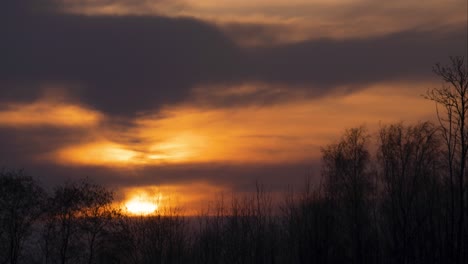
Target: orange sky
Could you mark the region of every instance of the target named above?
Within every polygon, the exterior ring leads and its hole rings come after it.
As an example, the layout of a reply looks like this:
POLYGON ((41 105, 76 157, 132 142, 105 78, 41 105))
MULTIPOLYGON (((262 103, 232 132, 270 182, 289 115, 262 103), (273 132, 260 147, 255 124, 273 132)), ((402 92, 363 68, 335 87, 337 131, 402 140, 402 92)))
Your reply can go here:
MULTIPOLYGON (((133 120, 133 126, 122 130, 106 126, 106 114, 81 106, 54 101, 54 98, 45 98, 29 104, 10 104, 0 112, 0 126, 21 128, 34 126, 71 127, 85 127, 87 132, 73 143, 58 146, 56 150, 46 153, 38 153, 36 159, 43 162, 66 166, 95 166, 113 169, 127 169, 131 167, 138 167, 201 163, 262 164, 297 163, 320 158, 320 147, 330 143, 337 139, 344 129, 364 124, 373 132, 382 124, 401 121, 414 122, 430 119, 434 117, 434 105, 420 96, 430 87, 434 87, 437 83, 389 83, 370 86, 357 92, 331 94, 324 97, 312 99, 304 99, 264 106, 252 106, 236 108, 208 108, 190 104, 173 105, 155 113, 149 113, 133 120)), ((195 180, 190 185, 193 191, 187 191, 187 185, 169 185, 126 188, 120 197, 130 201, 138 198, 152 197, 148 190, 156 188, 158 195, 165 197, 173 197, 171 204, 193 204, 199 210, 200 206, 223 191, 230 193, 226 189, 195 180)), ((229 92, 247 93, 255 90, 255 84, 238 87, 232 87, 229 92)), ((190 208, 189 213, 194 213, 194 209, 190 208)), ((167 203, 164 199, 160 203, 167 203)))
POLYGON ((464 0, 405 0, 385 1, 363 0, 109 0, 36 0, 51 9, 37 7, 33 0, 24 0, 31 10, 16 2, 9 4, 12 9, 0 13, 13 21, 0 26, 0 34, 9 36, 10 42, 0 43, 0 50, 7 50, 6 60, 0 61, 0 144, 5 147, 0 157, 7 167, 17 166, 37 171, 47 184, 89 173, 100 183, 117 188, 118 202, 135 207, 135 203, 158 198, 154 208, 170 205, 183 207, 193 214, 221 193, 246 192, 259 174, 282 186, 302 180, 303 175, 289 175, 290 170, 298 164, 315 172, 319 170, 320 147, 332 143, 347 128, 366 125, 373 134, 381 124, 404 121, 410 123, 435 119, 435 105, 421 97, 428 89, 443 85, 430 73, 433 63, 446 60, 448 55, 463 55, 465 46, 462 39, 466 32, 466 4, 464 0))
MULTIPOLYGON (((371 86, 357 92, 332 94, 319 98, 303 99, 263 106, 251 106, 231 108, 208 108, 190 104, 173 105, 154 113, 148 113, 133 120, 134 125, 122 131, 107 127, 105 114, 82 106, 57 102, 52 98, 45 98, 29 104, 9 104, 0 113, 0 126, 15 127, 47 126, 68 127, 88 127, 87 135, 76 145, 66 145, 45 156, 52 162, 75 165, 122 166, 141 166, 171 163, 202 163, 206 162, 255 163, 295 162, 319 157, 319 147, 331 142, 346 128, 364 124, 373 130, 381 123, 385 124, 398 121, 415 122, 432 118, 434 111, 433 103, 424 99, 421 95, 429 88, 438 85, 434 83, 390 83, 371 86)), ((245 86, 232 88, 231 91, 248 92, 245 86)))

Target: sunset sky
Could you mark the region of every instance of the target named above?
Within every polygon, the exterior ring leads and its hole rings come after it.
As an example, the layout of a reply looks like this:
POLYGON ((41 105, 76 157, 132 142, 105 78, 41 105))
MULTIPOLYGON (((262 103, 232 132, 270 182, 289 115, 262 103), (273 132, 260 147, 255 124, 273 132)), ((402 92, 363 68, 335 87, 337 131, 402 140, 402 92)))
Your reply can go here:
POLYGON ((346 128, 364 125, 372 132, 382 124, 401 121, 409 123, 434 119, 435 106, 421 96, 428 89, 443 85, 431 71, 436 62, 447 63, 450 55, 467 56, 467 0, 397 0, 393 1, 353 0, 22 0, 1 4, 0 17, 0 167, 23 168, 47 187, 84 176, 115 190, 120 202, 150 196, 190 209, 200 208, 219 194, 251 192, 257 180, 273 191, 281 191, 301 183, 308 174, 317 178, 320 172, 320 147, 334 142, 346 128))

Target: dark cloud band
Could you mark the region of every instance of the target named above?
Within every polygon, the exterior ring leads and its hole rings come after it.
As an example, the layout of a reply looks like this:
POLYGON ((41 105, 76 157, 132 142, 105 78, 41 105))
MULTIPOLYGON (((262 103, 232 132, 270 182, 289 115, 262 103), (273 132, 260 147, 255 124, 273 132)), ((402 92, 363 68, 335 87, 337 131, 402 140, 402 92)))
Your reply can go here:
MULTIPOLYGON (((8 23, 1 23, 0 32, 5 40, 1 42, 2 59, 0 63, 0 93, 3 100, 33 99, 40 94, 40 84, 59 82, 75 87, 71 92, 82 102, 110 114, 128 115, 166 105, 188 100, 193 87, 203 85, 232 85, 249 82, 259 82, 285 85, 293 89, 304 89, 312 95, 319 95, 332 91, 334 87, 342 85, 359 85, 389 80, 426 78, 431 75, 431 65, 435 62, 463 52, 463 28, 436 32, 409 31, 375 38, 342 40, 317 40, 271 47, 262 47, 249 49, 238 47, 215 26, 196 20, 161 17, 103 16, 87 16, 26 12, 22 5, 16 5, 6 18, 8 23)), ((259 98, 260 102, 265 103, 265 98, 259 98)), ((235 102, 242 104, 238 97, 235 102)), ((252 97, 247 101, 252 104, 252 97)))

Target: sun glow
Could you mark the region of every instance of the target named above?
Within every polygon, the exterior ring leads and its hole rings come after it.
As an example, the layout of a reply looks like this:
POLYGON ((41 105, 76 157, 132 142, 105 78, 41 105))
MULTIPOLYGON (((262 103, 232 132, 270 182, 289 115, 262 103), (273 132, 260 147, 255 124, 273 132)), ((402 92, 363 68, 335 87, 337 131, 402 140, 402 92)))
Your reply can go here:
POLYGON ((133 188, 126 189, 125 193, 125 197, 123 203, 123 208, 126 213, 130 215, 149 215, 157 213, 160 213, 160 205, 163 197, 159 189, 155 187, 139 187, 133 188))
POLYGON ((178 184, 149 185, 134 187, 129 187, 121 189, 121 199, 119 205, 127 215, 134 216, 145 215, 143 216, 154 215, 171 215, 175 213, 179 214, 192 216, 197 215, 201 212, 206 209, 207 202, 213 198, 228 192, 228 188, 204 182, 193 181, 189 184, 182 183, 178 184))
POLYGON ((158 204, 149 200, 146 200, 146 198, 140 197, 136 197, 126 202, 125 206, 127 210, 130 214, 137 215, 148 215, 153 213, 157 211, 158 209, 158 204))

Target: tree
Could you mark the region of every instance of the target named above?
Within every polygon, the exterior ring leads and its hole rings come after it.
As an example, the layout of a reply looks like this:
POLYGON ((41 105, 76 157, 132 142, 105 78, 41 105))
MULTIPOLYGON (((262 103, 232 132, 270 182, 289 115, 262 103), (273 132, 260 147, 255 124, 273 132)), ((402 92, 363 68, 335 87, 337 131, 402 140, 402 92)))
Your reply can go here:
POLYGON ((364 253, 369 251, 365 249, 367 237, 365 230, 369 223, 369 207, 371 191, 372 191, 370 163, 370 154, 367 148, 369 137, 364 127, 347 129, 342 139, 338 143, 330 145, 322 149, 322 175, 325 180, 325 186, 326 196, 332 205, 332 210, 337 213, 336 220, 344 221, 342 226, 347 228, 342 230, 343 238, 339 241, 334 241, 335 245, 353 249, 351 255, 344 253, 346 258, 348 258, 347 262, 360 263, 367 262, 364 253))
POLYGON ((451 192, 451 229, 449 241, 455 241, 454 247, 454 251, 451 255, 455 263, 462 263, 462 249, 466 246, 464 237, 466 232, 465 221, 465 194, 466 190, 465 181, 465 175, 468 147, 468 69, 463 57, 450 57, 451 64, 447 66, 436 64, 433 70, 445 83, 442 87, 432 89, 427 92, 426 98, 436 103, 437 115, 442 133, 441 133, 446 145, 446 158, 449 174, 449 181, 451 192))
POLYGON ((283 230, 283 259, 279 263, 330 263, 333 259, 330 253, 333 246, 329 241, 333 241, 337 233, 332 231, 335 231, 331 209, 327 201, 323 196, 320 184, 317 189, 311 184, 311 180, 309 177, 304 185, 305 188, 298 194, 291 193, 286 196, 284 208, 282 208, 283 216, 283 220, 282 224, 283 230))
POLYGON ((121 216, 120 211, 112 206, 113 198, 113 193, 102 186, 85 181, 81 183, 80 189, 82 193, 83 205, 80 216, 80 228, 86 237, 86 241, 88 250, 87 263, 90 264, 94 262, 96 244, 100 242, 101 235, 105 233, 106 229, 112 225, 115 221, 115 220, 121 216))
POLYGON ((55 189, 53 195, 49 198, 47 212, 47 222, 44 234, 45 250, 45 255, 46 263, 51 259, 57 259, 58 262, 64 264, 72 259, 81 263, 93 263, 95 247, 101 234, 105 231, 105 227, 112 223, 114 217, 118 216, 119 212, 112 207, 113 197, 113 193, 98 185, 90 183, 87 179, 77 183, 68 183, 55 189))
MULTIPOLYGON (((123 231, 124 238, 127 242, 127 256, 124 257, 124 263, 185 263, 189 262, 188 257, 190 240, 188 220, 182 215, 183 211, 177 207, 168 206, 166 207, 160 207, 152 213, 147 215, 129 215, 121 217, 120 225, 123 231)), ((192 258, 191 262, 195 262, 192 258)))
POLYGON ((382 197, 382 213, 383 219, 382 228, 386 231, 383 240, 387 244, 388 256, 396 263, 403 263, 428 262, 422 260, 435 260, 442 246, 437 235, 437 221, 430 221, 438 216, 438 202, 439 198, 438 191, 440 184, 438 171, 440 141, 435 127, 430 123, 426 122, 411 126, 405 126, 401 123, 381 127, 379 134, 379 147, 377 156, 381 170, 382 197), (428 245, 430 241, 431 249, 428 253, 423 246, 428 245))
POLYGON ((32 177, 24 175, 23 171, 1 171, 0 174, 0 262, 14 264, 19 262, 24 242, 27 237, 30 233, 32 226, 42 211, 43 199, 45 194, 41 187, 38 186, 32 177))

